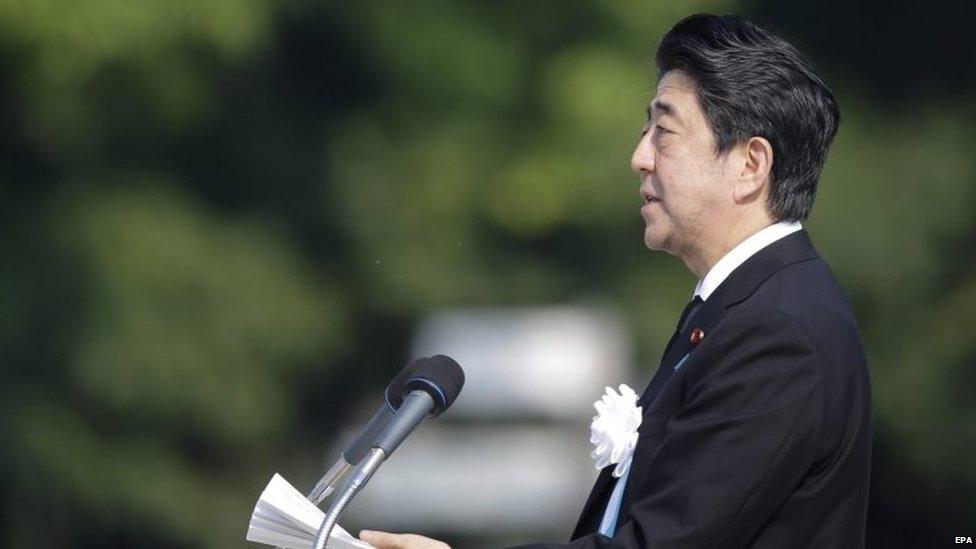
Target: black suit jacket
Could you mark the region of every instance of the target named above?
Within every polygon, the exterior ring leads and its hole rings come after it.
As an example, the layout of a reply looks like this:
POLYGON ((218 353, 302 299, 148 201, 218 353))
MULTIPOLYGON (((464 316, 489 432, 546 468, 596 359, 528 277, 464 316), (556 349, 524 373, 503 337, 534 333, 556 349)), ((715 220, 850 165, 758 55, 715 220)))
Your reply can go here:
POLYGON ((860 338, 849 303, 826 263, 818 255, 805 231, 799 231, 771 244, 743 263, 710 295, 683 331, 672 338, 657 372, 642 397, 643 420, 613 539, 596 533, 614 485, 611 465, 601 472, 584 507, 570 543, 527 545, 535 549, 578 548, 863 548, 872 436, 869 376, 860 338), (701 341, 693 345, 690 335, 696 328, 705 333, 701 341))

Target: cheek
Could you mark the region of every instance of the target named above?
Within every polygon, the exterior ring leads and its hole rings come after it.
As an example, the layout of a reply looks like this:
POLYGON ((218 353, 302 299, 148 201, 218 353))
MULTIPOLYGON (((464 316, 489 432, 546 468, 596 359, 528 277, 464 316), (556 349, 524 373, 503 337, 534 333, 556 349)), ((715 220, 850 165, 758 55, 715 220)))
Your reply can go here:
POLYGON ((664 196, 664 209, 675 225, 689 229, 698 225, 707 217, 707 213, 713 210, 717 201, 718 184, 716 180, 710 176, 705 166, 698 162, 686 162, 680 164, 676 163, 671 166, 673 170, 667 174, 669 185, 664 196))
POLYGON ((676 208, 687 200, 697 192, 697 188, 700 184, 700 175, 696 163, 685 156, 675 154, 670 156, 662 155, 657 163, 657 173, 661 183, 661 194, 666 203, 670 203, 676 208))

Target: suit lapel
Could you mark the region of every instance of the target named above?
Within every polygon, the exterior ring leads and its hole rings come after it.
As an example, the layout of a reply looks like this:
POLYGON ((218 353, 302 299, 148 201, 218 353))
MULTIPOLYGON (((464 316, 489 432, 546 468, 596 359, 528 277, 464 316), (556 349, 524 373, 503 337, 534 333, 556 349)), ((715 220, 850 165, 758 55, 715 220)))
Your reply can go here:
POLYGON ((600 473, 585 503, 571 537, 573 539, 596 531, 600 520, 604 511, 609 497, 609 493, 614 485, 612 473, 615 466, 611 465, 604 468, 600 473))

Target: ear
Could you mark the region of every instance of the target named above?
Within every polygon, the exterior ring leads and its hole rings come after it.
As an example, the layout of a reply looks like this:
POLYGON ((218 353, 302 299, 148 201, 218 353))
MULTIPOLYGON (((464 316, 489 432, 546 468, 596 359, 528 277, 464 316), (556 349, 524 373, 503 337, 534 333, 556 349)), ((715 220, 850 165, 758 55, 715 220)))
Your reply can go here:
POLYGON ((762 137, 751 137, 742 145, 743 161, 733 191, 734 198, 737 203, 751 202, 761 197, 764 189, 772 177, 773 150, 769 141, 762 137))

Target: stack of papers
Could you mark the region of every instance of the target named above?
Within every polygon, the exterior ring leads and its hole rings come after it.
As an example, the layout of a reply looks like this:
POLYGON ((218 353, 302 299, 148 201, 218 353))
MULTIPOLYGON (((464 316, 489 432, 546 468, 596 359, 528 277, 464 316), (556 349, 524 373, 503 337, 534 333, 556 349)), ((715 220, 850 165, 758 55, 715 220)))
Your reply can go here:
MULTIPOLYGON (((254 509, 250 520, 246 540, 289 549, 311 549, 320 526, 324 518, 324 513, 276 472, 262 493, 254 509)), ((352 536, 337 524, 333 529, 327 545, 327 549, 364 549, 373 547, 352 536)))

